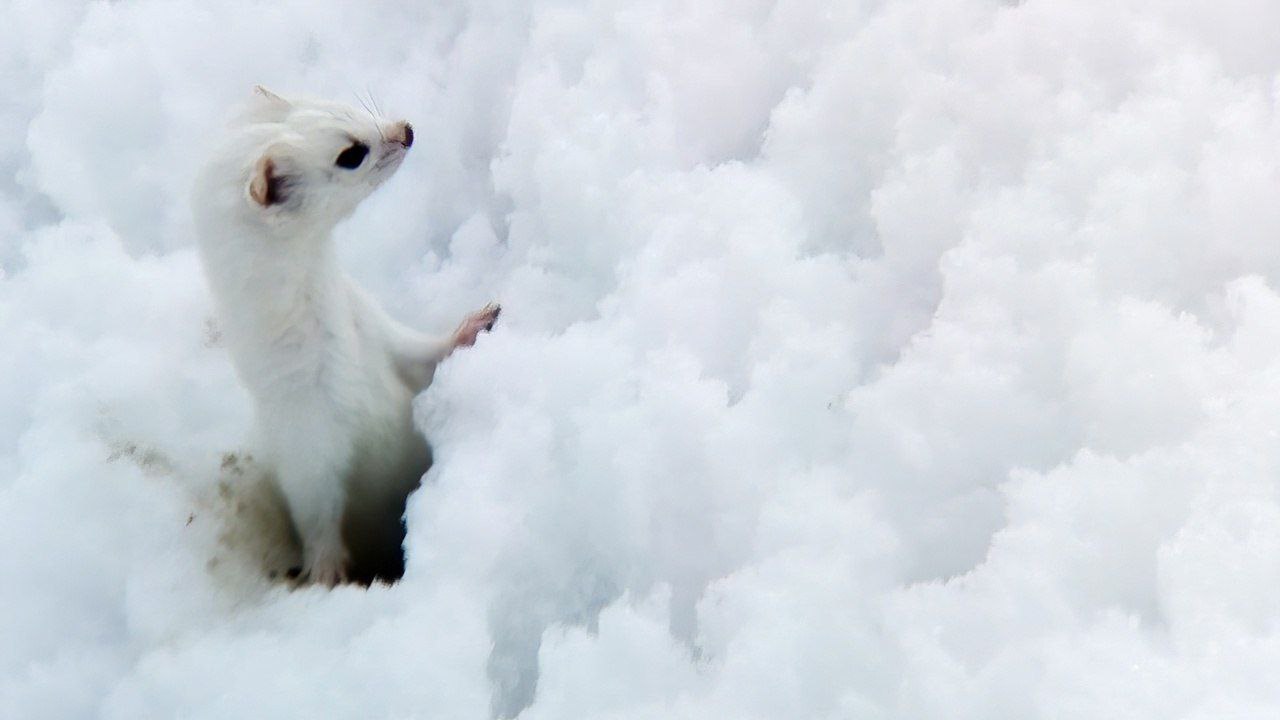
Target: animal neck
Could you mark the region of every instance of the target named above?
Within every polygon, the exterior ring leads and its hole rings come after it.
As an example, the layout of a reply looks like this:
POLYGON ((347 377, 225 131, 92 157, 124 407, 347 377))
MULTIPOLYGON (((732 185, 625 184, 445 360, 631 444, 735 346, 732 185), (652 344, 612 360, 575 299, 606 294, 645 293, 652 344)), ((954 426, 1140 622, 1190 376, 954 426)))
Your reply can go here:
POLYGON ((224 242, 203 243, 210 280, 217 288, 216 294, 222 309, 220 313, 228 323, 256 324, 263 321, 274 324, 290 317, 297 319, 299 313, 318 313, 328 306, 342 284, 342 274, 337 262, 335 249, 328 228, 288 235, 266 235, 252 228, 244 228, 233 237, 223 237, 224 242))

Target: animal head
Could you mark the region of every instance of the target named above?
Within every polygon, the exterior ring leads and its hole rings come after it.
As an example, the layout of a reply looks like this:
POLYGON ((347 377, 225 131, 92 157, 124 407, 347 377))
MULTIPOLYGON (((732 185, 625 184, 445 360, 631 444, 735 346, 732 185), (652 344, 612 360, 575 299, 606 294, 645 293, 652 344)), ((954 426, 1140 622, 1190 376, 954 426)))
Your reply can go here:
POLYGON ((249 208, 273 225, 332 225, 346 217, 374 190, 396 172, 414 140, 413 128, 407 121, 387 121, 367 111, 336 103, 305 99, 287 99, 258 86, 250 107, 241 119, 248 143, 250 164, 243 179, 243 198, 249 208))

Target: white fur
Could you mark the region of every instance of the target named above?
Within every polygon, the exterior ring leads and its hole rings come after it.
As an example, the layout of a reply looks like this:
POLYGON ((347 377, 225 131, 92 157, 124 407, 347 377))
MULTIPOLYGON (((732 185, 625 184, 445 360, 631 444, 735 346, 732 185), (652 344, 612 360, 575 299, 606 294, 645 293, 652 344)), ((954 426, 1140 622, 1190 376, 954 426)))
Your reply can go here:
POLYGON ((411 422, 411 398, 431 381, 436 365, 457 346, 468 344, 497 317, 496 305, 470 317, 451 338, 426 337, 393 321, 337 266, 331 229, 398 168, 405 155, 405 123, 387 122, 345 106, 309 100, 286 100, 260 89, 250 109, 234 122, 227 138, 197 179, 193 205, 202 258, 226 342, 239 376, 255 401, 257 451, 274 473, 303 547, 303 573, 316 582, 331 584, 346 579, 350 547, 344 540, 344 516, 347 533, 386 532, 429 462, 427 446, 411 422), (251 188, 268 159, 279 186, 279 202, 264 206, 251 188), (362 165, 353 170, 335 166, 335 158, 356 140, 371 148, 362 165))

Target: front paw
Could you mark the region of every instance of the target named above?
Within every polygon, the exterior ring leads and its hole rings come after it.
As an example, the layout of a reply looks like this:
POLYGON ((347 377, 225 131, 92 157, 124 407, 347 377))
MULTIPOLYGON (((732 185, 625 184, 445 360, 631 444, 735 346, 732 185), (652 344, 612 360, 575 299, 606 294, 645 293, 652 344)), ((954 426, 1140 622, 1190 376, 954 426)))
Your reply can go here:
POLYGON ((474 344, 479 333, 491 331, 501 312, 501 306, 495 303, 491 303, 479 311, 467 317, 455 332, 454 337, 454 347, 468 347, 474 344))

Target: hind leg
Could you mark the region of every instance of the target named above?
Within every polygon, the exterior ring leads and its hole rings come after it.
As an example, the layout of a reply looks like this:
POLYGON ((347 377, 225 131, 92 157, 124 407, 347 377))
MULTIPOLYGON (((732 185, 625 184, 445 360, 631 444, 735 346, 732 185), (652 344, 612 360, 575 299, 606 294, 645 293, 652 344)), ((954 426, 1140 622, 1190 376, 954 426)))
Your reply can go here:
POLYGON ((302 545, 302 576, 311 582, 331 587, 347 580, 349 555, 343 541, 342 520, 346 499, 344 479, 349 463, 349 453, 345 452, 341 443, 319 441, 329 435, 312 423, 296 423, 274 437, 277 481, 302 545))
POLYGON ((313 583, 329 587, 348 581, 348 553, 342 541, 340 529, 340 519, 331 522, 328 518, 319 518, 309 532, 304 532, 304 557, 303 574, 313 583))

